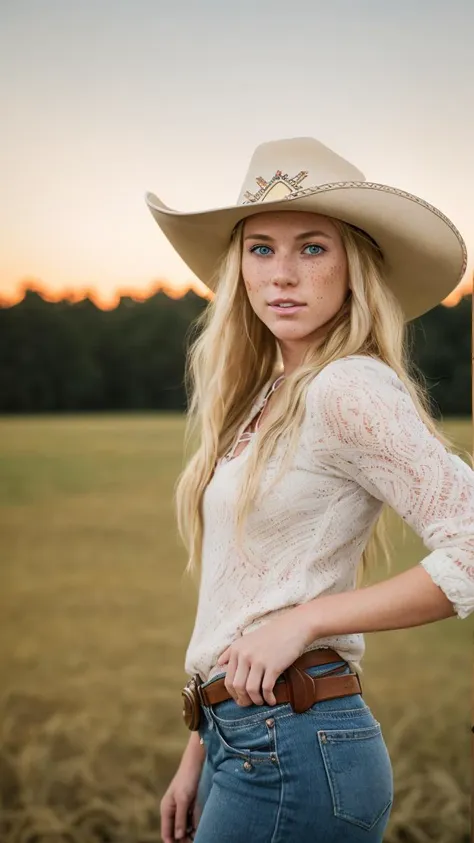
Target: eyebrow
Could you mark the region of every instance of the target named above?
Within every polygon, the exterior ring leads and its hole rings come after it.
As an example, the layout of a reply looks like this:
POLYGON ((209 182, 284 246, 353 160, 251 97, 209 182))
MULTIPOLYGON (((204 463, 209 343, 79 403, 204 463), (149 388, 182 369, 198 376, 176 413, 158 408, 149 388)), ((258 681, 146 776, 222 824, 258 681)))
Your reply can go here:
MULTIPOLYGON (((325 232, 321 231, 308 231, 297 235, 294 240, 299 240, 306 239, 310 237, 318 237, 322 236, 332 240, 332 236, 325 232)), ((256 239, 261 240, 272 241, 276 239, 268 235, 255 233, 255 234, 246 235, 245 240, 256 239)))

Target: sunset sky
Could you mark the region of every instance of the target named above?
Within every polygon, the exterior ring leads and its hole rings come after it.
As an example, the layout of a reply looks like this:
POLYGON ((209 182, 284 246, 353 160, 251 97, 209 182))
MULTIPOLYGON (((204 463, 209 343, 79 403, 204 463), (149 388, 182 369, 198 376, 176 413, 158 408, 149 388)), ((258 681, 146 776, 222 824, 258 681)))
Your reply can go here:
POLYGON ((7 0, 0 5, 0 298, 17 299, 26 279, 38 279, 50 295, 91 292, 104 307, 114 304, 119 290, 146 293, 161 279, 178 291, 193 282, 193 276, 162 235, 144 203, 144 192, 150 189, 171 207, 187 211, 232 204, 236 200, 252 151, 262 141, 302 135, 316 137, 363 170, 367 178, 411 191, 437 206, 455 222, 467 242, 469 257, 465 285, 474 269, 474 64, 472 56, 473 0, 433 0, 415 3, 411 0, 291 0, 239 0, 233 3, 222 0, 7 0))

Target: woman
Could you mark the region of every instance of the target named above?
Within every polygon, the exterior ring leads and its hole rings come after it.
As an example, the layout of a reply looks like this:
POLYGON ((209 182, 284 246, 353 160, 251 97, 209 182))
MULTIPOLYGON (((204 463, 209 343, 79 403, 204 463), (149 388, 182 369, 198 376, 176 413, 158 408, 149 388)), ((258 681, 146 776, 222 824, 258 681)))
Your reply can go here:
POLYGON ((176 485, 178 526, 189 552, 189 572, 202 567, 197 615, 184 666, 191 679, 183 690, 184 718, 192 733, 178 770, 161 802, 162 836, 165 843, 189 837, 200 843, 381 842, 393 801, 392 767, 380 726, 363 698, 360 678, 365 632, 410 627, 453 616, 465 619, 474 609, 474 472, 450 447, 428 412, 428 397, 407 372, 404 324, 442 301, 457 285, 466 267, 465 243, 450 221, 426 202, 394 188, 366 182, 359 170, 313 138, 299 138, 263 144, 255 151, 236 206, 194 214, 177 214, 149 193, 146 200, 158 224, 189 266, 215 292, 187 361, 192 390, 187 436, 198 433, 198 447, 176 485), (423 539, 430 552, 415 568, 370 587, 359 588, 363 571, 375 558, 375 543, 386 551, 380 518, 384 502, 398 512, 423 539))

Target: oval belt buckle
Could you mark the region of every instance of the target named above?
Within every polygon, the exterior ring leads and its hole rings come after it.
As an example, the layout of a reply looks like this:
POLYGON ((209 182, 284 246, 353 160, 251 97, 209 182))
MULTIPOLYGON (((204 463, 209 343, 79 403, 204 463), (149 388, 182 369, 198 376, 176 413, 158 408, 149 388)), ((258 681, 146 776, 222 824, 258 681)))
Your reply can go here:
POLYGON ((197 674, 188 681, 181 692, 183 699, 183 708, 182 712, 184 721, 187 727, 193 731, 198 731, 201 718, 201 705, 197 687, 201 682, 199 675, 197 674))

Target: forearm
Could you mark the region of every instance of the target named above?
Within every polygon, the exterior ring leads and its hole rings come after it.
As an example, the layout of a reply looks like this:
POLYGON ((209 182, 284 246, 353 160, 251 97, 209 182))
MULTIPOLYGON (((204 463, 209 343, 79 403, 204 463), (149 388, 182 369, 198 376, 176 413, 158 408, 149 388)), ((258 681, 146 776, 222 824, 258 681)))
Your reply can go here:
POLYGON ((455 616, 453 605, 421 565, 415 565, 413 568, 379 583, 352 591, 318 597, 297 607, 295 611, 305 614, 308 631, 306 646, 318 638, 341 634, 372 632, 412 627, 455 616))
POLYGON ((181 766, 188 766, 195 767, 196 765, 200 765, 204 762, 206 751, 204 745, 200 743, 200 736, 198 731, 192 731, 182 756, 181 762, 181 766))

